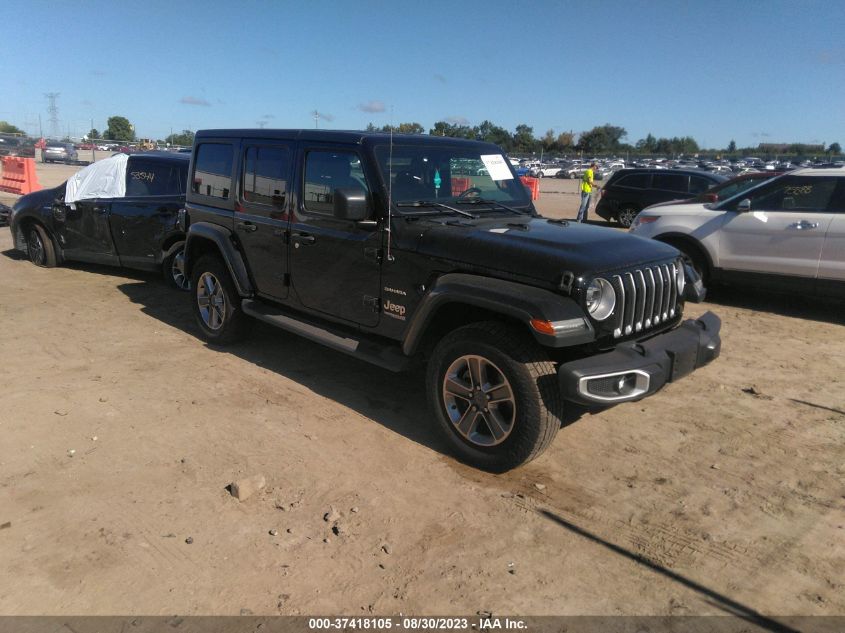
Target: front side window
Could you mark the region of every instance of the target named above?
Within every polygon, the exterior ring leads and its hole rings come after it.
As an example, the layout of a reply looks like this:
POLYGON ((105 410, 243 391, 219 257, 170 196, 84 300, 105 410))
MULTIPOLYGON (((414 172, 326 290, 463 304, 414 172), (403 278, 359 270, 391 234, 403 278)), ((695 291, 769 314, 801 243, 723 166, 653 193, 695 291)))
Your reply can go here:
POLYGON ((752 210, 771 211, 826 211, 836 188, 838 179, 834 177, 785 176, 772 182, 770 186, 754 192, 750 197, 752 210))
POLYGON ((194 172, 191 185, 193 193, 221 199, 228 199, 232 188, 231 176, 233 160, 233 148, 230 144, 210 143, 202 143, 196 149, 196 154, 194 172))
POLYGON ((126 178, 126 196, 152 196, 179 195, 184 193, 184 184, 187 174, 187 165, 179 166, 156 161, 136 160, 128 164, 126 178))
POLYGON ((357 189, 369 193, 369 188, 363 173, 361 161, 355 152, 314 150, 307 153, 305 162, 304 193, 303 200, 306 211, 323 214, 333 214, 334 192, 338 189, 357 189))
POLYGON ((690 179, 689 189, 689 193, 694 194, 698 194, 706 191, 713 183, 705 178, 695 176, 691 176, 690 179))
POLYGON ((290 169, 290 154, 287 148, 281 147, 253 147, 246 148, 242 179, 242 194, 244 201, 256 204, 271 206, 280 209, 284 207, 286 199, 290 169))
POLYGON ((375 150, 378 165, 393 202, 402 209, 408 210, 410 203, 436 203, 453 204, 476 201, 482 203, 486 200, 519 207, 527 206, 530 201, 522 182, 514 176, 511 166, 503 155, 482 153, 475 149, 464 147, 412 145, 394 145, 392 149, 386 145, 379 145, 375 150))

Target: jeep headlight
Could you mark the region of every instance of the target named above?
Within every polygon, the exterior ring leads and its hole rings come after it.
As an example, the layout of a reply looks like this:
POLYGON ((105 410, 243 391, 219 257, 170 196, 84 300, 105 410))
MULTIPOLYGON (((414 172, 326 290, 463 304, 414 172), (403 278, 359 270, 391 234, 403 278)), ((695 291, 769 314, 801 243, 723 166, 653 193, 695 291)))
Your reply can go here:
POLYGON ((677 292, 679 297, 683 296, 683 292, 685 287, 686 280, 685 279, 685 275, 684 264, 683 260, 679 260, 676 265, 677 269, 676 278, 677 292))
POLYGON ((602 278, 595 278, 586 289, 586 306, 591 317, 598 321, 602 321, 608 318, 612 313, 615 307, 616 299, 615 291, 612 285, 606 280, 602 278))

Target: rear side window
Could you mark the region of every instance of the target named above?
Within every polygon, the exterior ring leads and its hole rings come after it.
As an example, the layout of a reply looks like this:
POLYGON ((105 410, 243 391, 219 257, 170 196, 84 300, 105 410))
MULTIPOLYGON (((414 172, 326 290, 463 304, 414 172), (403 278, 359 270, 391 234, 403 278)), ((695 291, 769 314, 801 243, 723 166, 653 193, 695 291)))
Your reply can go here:
POLYGON ((630 175, 624 176, 616 183, 618 186, 639 189, 645 189, 650 187, 651 181, 651 174, 632 174, 630 175))
POLYGON ((178 166, 160 162, 143 160, 131 162, 128 166, 126 178, 126 196, 152 196, 179 195, 183 193, 187 174, 187 166, 178 166))
POLYGON ((280 209, 284 207, 286 198, 291 163, 289 149, 282 147, 259 147, 253 146, 247 148, 244 158, 242 195, 245 202, 270 206, 280 209))
POLYGON ((663 190, 681 193, 687 193, 688 189, 688 176, 677 174, 655 174, 653 177, 653 188, 663 190))
POLYGON ((218 143, 204 143, 197 146, 194 171, 191 183, 193 193, 221 199, 229 199, 232 188, 232 181, 231 177, 233 160, 233 149, 231 145, 218 143))

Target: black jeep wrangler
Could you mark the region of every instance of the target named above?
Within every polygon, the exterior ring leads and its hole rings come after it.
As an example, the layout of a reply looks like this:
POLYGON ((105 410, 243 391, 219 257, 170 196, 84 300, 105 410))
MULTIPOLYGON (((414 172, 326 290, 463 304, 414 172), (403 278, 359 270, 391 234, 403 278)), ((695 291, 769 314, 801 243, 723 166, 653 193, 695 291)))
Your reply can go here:
POLYGON ((183 223, 186 231, 185 266, 192 282, 191 299, 199 328, 207 341, 224 345, 244 335, 252 316, 395 372, 423 363, 427 374, 426 388, 434 417, 459 458, 486 470, 503 471, 536 457, 553 441, 567 402, 599 407, 642 398, 718 357, 720 320, 711 313, 682 323, 683 301, 703 299, 703 285, 673 247, 610 229, 539 217, 527 192, 499 147, 486 143, 441 137, 305 130, 205 130, 196 133, 183 223))

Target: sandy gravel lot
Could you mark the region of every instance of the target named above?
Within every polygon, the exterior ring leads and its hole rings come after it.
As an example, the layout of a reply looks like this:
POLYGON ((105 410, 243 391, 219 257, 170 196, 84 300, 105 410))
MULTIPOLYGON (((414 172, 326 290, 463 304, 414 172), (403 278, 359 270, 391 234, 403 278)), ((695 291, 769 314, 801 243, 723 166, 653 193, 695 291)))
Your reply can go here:
MULTIPOLYGON (((260 324, 250 340, 221 352, 197 339, 186 296, 167 289, 160 277, 83 264, 41 270, 11 251, 10 231, 1 228, 0 242, 0 614, 397 614, 689 614, 753 612, 775 616, 845 613, 845 312, 843 306, 724 290, 711 293, 711 303, 687 306, 689 316, 712 310, 723 318, 723 354, 716 362, 643 402, 626 404, 595 415, 575 415, 540 460, 499 477, 470 469, 447 457, 428 420, 421 376, 391 374, 260 324), (262 473, 268 487, 243 503, 224 489, 232 480, 262 473)), ((575 183, 544 178, 540 209, 549 215, 573 217, 576 205, 575 183)), ((42 185, 57 185, 72 168, 39 164, 42 185)))

